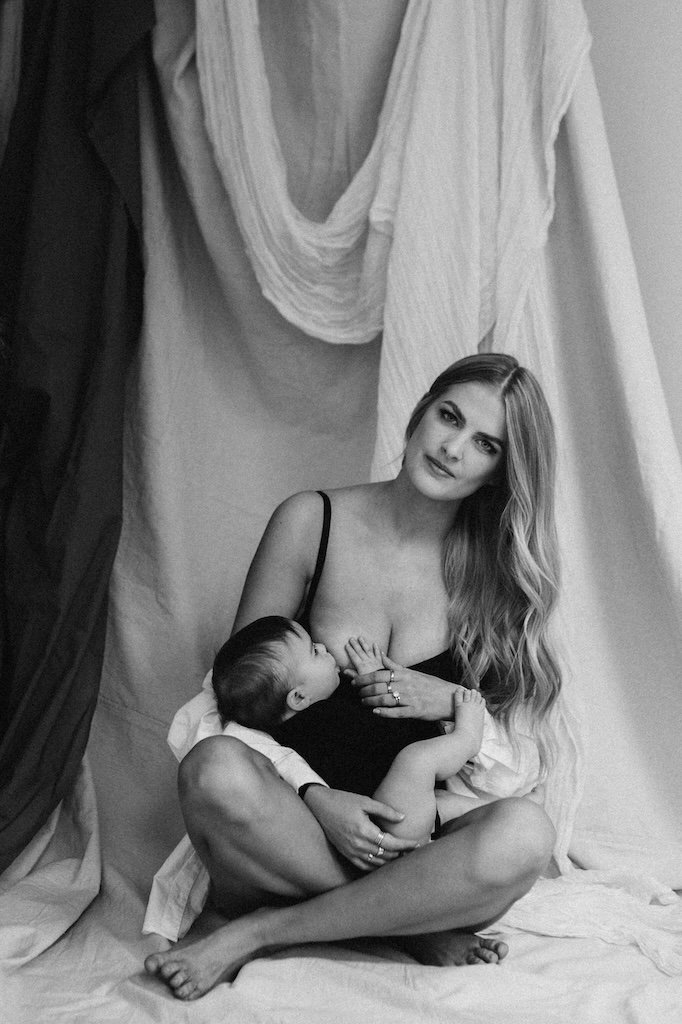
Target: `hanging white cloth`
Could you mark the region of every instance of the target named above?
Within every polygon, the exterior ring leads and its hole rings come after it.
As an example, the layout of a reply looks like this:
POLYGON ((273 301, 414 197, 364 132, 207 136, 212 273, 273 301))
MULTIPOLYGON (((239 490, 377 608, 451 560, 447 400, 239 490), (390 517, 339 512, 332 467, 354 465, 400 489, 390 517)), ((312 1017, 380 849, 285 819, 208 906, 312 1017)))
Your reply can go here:
POLYGON ((502 349, 519 324, 527 289, 553 213, 554 141, 590 43, 586 22, 579 0, 510 4, 464 0, 455 6, 442 0, 409 0, 374 140, 365 159, 323 223, 308 219, 293 204, 275 121, 259 26, 258 1, 198 0, 196 24, 196 56, 203 107, 216 164, 235 213, 255 273, 264 294, 287 319, 308 334, 333 343, 367 342, 384 328, 374 476, 391 476, 390 465, 400 448, 404 414, 445 364, 472 350, 493 327, 495 346, 502 349))
POLYGON ((400 200, 395 214, 391 254, 389 263, 379 392, 374 474, 381 478, 401 444, 401 410, 410 409, 441 369, 454 359, 474 351, 483 337, 491 337, 494 349, 508 350, 523 311, 527 290, 545 242, 554 206, 554 142, 589 49, 589 32, 580 2, 517 3, 473 2, 453 5, 436 1, 430 3, 420 55, 421 64, 402 170, 400 200))
POLYGON ((289 321, 311 335, 338 344, 370 342, 381 330, 391 229, 399 191, 405 139, 420 60, 420 45, 428 4, 411 2, 405 17, 374 142, 359 170, 324 222, 311 221, 298 210, 290 198, 287 171, 274 120, 259 25, 257 0, 244 0, 236 5, 226 0, 199 0, 197 5, 196 44, 197 65, 207 129, 219 171, 233 207, 257 278, 264 294, 289 321))

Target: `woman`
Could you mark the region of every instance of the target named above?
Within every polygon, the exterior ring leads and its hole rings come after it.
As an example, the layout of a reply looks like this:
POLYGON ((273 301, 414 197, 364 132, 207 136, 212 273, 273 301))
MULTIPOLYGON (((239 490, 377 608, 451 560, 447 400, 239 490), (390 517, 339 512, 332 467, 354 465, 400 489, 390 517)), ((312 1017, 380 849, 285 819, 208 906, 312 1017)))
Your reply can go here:
MULTIPOLYGON (((485 354, 461 359, 440 375, 410 416, 403 466, 394 480, 332 491, 327 553, 317 549, 322 526, 321 496, 311 491, 292 496, 274 512, 249 571, 233 629, 267 614, 306 619, 311 633, 343 664, 345 641, 363 632, 388 652, 386 667, 357 679, 355 685, 369 720, 425 728, 452 717, 453 682, 480 688, 495 719, 511 730, 520 712, 530 722, 545 764, 552 747, 545 718, 560 689, 559 671, 547 641, 548 618, 556 599, 558 575, 553 513, 554 443, 550 413, 536 379, 509 355, 485 354)), ((276 774, 271 761, 239 740, 221 735, 202 740, 183 761, 180 772, 180 797, 188 832, 211 877, 213 905, 236 919, 216 918, 206 936, 147 958, 146 969, 164 980, 178 998, 195 999, 255 957, 288 945, 371 936, 397 937, 424 963, 494 963, 506 954, 506 944, 472 934, 500 917, 531 886, 550 860, 555 833, 543 810, 529 798, 498 799, 444 824, 436 841, 419 848, 378 829, 371 815, 398 822, 401 812, 371 799, 320 785, 303 786, 299 795, 276 774)))

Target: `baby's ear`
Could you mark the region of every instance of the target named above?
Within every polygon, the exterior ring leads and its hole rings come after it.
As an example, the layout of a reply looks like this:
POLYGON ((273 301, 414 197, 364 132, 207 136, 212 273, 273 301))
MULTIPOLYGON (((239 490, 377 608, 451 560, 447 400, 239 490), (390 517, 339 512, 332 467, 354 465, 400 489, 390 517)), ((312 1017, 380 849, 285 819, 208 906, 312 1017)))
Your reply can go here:
POLYGON ((299 712, 306 708, 310 703, 310 697, 299 688, 296 688, 291 690, 287 693, 286 702, 289 709, 293 712, 299 712))

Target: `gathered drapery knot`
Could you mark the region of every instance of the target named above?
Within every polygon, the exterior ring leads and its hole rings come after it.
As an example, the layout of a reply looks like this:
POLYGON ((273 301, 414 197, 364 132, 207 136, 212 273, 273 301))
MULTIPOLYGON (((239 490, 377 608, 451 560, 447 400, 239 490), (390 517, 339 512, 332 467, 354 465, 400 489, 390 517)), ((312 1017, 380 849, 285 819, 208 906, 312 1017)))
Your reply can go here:
POLYGON ((289 195, 286 165, 273 118, 270 90, 260 35, 257 0, 232 4, 225 0, 201 0, 197 5, 196 43, 198 72, 207 128, 219 173, 229 196, 257 279, 264 294, 285 318, 309 334, 331 343, 353 344, 371 341, 382 329, 389 249, 400 184, 400 174, 415 85, 422 31, 429 4, 411 3, 407 10, 373 144, 356 174, 323 223, 308 219, 296 208, 289 195))

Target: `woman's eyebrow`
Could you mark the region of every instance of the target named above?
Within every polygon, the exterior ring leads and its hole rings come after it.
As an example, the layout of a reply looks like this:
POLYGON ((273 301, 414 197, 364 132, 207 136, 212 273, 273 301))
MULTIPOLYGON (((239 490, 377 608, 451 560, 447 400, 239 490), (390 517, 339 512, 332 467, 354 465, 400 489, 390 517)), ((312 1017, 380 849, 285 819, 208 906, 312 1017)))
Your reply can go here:
MULTIPOLYGON (((460 408, 455 402, 449 399, 446 399, 444 404, 450 406, 463 425, 466 425, 467 420, 460 408)), ((504 443, 501 439, 482 431, 477 431, 477 434, 487 440, 495 443, 504 449, 504 443)))

